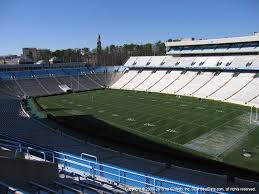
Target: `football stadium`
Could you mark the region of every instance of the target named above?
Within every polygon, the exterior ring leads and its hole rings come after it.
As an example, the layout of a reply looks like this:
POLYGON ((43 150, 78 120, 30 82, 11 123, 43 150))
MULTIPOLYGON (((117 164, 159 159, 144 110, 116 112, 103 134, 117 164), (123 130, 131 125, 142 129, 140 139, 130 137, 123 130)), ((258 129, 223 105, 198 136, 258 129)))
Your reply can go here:
POLYGON ((258 116, 259 100, 259 33, 249 36, 201 40, 187 39, 165 43, 167 52, 165 56, 131 56, 122 66, 101 66, 91 67, 84 63, 58 63, 51 66, 37 65, 10 66, 2 64, 0 75, 1 131, 0 136, 1 156, 13 156, 16 160, 3 157, 1 161, 0 186, 8 193, 28 193, 35 191, 42 193, 129 193, 133 191, 144 193, 232 193, 226 187, 230 185, 234 188, 251 188, 243 193, 255 192, 259 184, 259 120, 258 116), (14 179, 22 175, 24 179, 14 179), (42 173, 40 178, 36 172, 42 173))
POLYGON ((200 0, 193 1, 183 0, 139 0, 124 1, 118 0, 106 1, 64 0, 60 1, 46 0, 42 1, 0 0, 0 189, 0 194, 259 194, 259 27, 259 0, 218 0, 214 1, 200 0))

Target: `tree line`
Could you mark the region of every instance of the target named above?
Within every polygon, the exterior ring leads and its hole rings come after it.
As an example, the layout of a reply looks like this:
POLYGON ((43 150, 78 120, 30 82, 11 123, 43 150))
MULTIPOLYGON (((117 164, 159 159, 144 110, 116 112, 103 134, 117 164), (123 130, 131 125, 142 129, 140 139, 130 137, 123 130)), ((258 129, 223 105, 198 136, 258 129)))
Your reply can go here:
POLYGON ((85 62, 91 65, 121 65, 131 56, 146 56, 163 55, 166 53, 166 49, 164 43, 160 41, 154 43, 138 44, 110 45, 103 48, 97 52, 97 48, 93 49, 92 50, 86 47, 85 48, 67 49, 58 50, 54 51, 43 52, 41 58, 47 60, 54 56, 60 58, 64 63, 71 62, 85 62))

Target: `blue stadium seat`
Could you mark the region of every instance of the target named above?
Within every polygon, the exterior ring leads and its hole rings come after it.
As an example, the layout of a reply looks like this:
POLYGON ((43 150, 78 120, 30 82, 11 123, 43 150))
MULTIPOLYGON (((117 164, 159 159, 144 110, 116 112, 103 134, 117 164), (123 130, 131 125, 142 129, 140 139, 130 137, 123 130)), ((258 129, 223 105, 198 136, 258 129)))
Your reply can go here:
POLYGON ((90 69, 86 67, 82 67, 78 69, 80 74, 86 73, 90 73, 92 71, 88 70, 90 69))
POLYGON ((45 70, 32 70, 32 74, 36 77, 49 77, 49 75, 47 71, 45 70))
POLYGON ((11 74, 8 72, 0 72, 0 80, 8 80, 12 79, 11 74))
POLYGON ((63 71, 70 75, 79 75, 79 69, 77 68, 64 68, 63 71))
POLYGON ((103 73, 107 72, 107 68, 105 67, 92 67, 94 68, 89 68, 90 70, 95 72, 96 73, 103 73))
POLYGON ((67 76, 68 74, 64 71, 61 69, 50 69, 46 70, 50 75, 61 76, 67 76))
POLYGON ((32 72, 30 71, 14 71, 16 72, 11 72, 14 74, 16 79, 17 79, 32 78, 33 76, 32 72))

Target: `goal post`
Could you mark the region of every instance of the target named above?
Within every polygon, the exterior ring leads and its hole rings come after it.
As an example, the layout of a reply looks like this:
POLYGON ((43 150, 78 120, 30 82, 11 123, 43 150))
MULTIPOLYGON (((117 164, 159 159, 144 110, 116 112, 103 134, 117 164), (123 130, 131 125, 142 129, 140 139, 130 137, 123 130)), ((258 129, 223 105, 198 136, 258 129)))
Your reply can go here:
POLYGON ((250 114, 250 122, 249 120, 250 126, 254 120, 256 123, 258 120, 258 108, 256 107, 252 107, 251 105, 250 114), (254 109, 256 110, 253 110, 254 109))

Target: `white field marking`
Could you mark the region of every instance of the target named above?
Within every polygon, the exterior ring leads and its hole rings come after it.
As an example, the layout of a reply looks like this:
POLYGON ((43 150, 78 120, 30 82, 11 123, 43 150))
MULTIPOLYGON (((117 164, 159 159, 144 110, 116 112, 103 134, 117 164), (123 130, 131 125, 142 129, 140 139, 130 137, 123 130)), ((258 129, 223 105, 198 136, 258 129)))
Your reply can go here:
POLYGON ((145 123, 144 126, 154 127, 155 125, 151 123, 145 123))
POLYGON ((104 110, 99 110, 98 112, 102 113, 106 111, 104 110))
MULTIPOLYGON (((154 135, 151 135, 145 132, 140 132, 142 131, 136 130, 139 128, 130 128, 117 124, 117 125, 125 128, 129 130, 134 131, 137 133, 139 133, 147 136, 154 137, 154 135)), ((166 139, 156 136, 157 138, 165 142, 169 142, 168 143, 180 146, 180 145, 183 146, 181 144, 171 141, 167 139, 166 139)), ((110 123, 112 123, 111 121, 110 123)))
POLYGON ((154 100, 151 101, 156 102, 157 100, 152 99, 154 100))
POLYGON ((234 118, 234 119, 238 119, 237 122, 242 128, 242 130, 238 130, 233 128, 226 125, 222 127, 226 130, 216 130, 214 129, 206 133, 205 133, 198 137, 185 144, 184 143, 184 147, 187 147, 207 154, 211 156, 217 157, 225 152, 230 149, 246 136, 251 131, 256 128, 256 125, 255 127, 250 129, 249 127, 243 125, 243 122, 247 122, 249 119, 249 115, 239 115, 239 116, 234 118))
POLYGON ((81 107, 84 105, 79 104, 76 106, 81 107))
MULTIPOLYGON (((198 127, 194 127, 192 128, 188 129, 190 130, 186 130, 186 131, 179 134, 173 137, 172 139, 175 139, 182 136, 187 134, 192 131, 196 130, 198 127)), ((176 128, 178 128, 177 126, 176 128)))
MULTIPOLYGON (((173 139, 183 136, 181 135, 185 135, 192 131, 197 129, 197 127, 193 129, 191 129, 189 130, 181 134, 180 134, 173 138, 173 139)), ((220 125, 216 127, 209 131, 217 130, 216 129, 224 125, 224 123, 220 125)), ((204 126, 202 124, 201 126, 205 127, 208 128, 206 125, 207 124, 206 122, 204 126)), ((192 123, 196 121, 197 120, 199 119, 195 119, 195 120, 190 123, 192 123)), ((225 117, 226 116, 221 116, 223 117, 219 117, 218 119, 225 117)), ((238 116, 233 119, 231 121, 235 119, 236 118, 238 118, 238 116)), ((230 122, 228 121, 226 122, 225 123, 226 123, 230 122)), ((200 128, 200 125, 197 125, 199 126, 200 128)), ((234 110, 233 112, 235 112, 234 110)), ((208 133, 207 131, 206 133, 208 133)))
POLYGON ((80 115, 83 113, 81 111, 73 110, 67 110, 63 111, 69 114, 76 115, 80 115))
POLYGON ((220 110, 216 110, 216 112, 225 112, 221 110, 220 110))
MULTIPOLYGON (((160 119, 160 117, 164 119, 161 120, 167 119, 174 120, 175 116, 178 116, 184 115, 188 112, 185 111, 183 111, 179 113, 174 115, 174 116, 172 116, 168 117, 170 116, 165 117, 165 115, 169 114, 168 113, 161 115, 158 116, 158 115, 150 113, 151 112, 147 113, 153 116, 159 117, 160 119)), ((184 122, 184 124, 176 127, 176 128, 181 127, 186 124, 194 124, 193 122, 186 121, 181 119, 176 119, 177 121, 184 122)), ((203 127, 207 127, 206 125, 196 124, 195 122, 195 127, 196 126, 203 127)))
MULTIPOLYGON (((188 112, 184 111, 179 111, 181 110, 177 111, 178 113, 177 115, 176 113, 175 116, 168 117, 169 116, 165 117, 162 115, 161 115, 154 114, 150 112, 146 113, 155 117, 158 117, 164 119, 174 119, 174 117, 177 116, 184 115, 188 112)), ((113 107, 115 107, 124 111, 128 111, 124 109, 126 108, 122 108, 122 106, 114 105, 113 105, 113 107)), ((208 126, 197 124, 194 124, 197 126, 206 127, 208 126)), ((157 105, 150 105, 149 108, 152 107, 157 107, 157 105)), ((191 123, 192 125, 193 123, 186 121, 183 122, 186 124, 190 123, 189 124, 191 123)), ((137 112, 143 114, 143 112, 142 111, 134 110, 137 112)), ((134 105, 137 104, 141 104, 142 106, 142 103, 138 103, 137 100, 134 104, 134 105)), ((177 119, 178 121, 182 121, 181 119, 177 119)), ((163 115, 165 115, 169 114, 167 113, 165 114, 163 115)), ((101 104, 103 103, 98 103, 101 104)), ((168 107, 167 109, 169 110, 168 107)))
MULTIPOLYGON (((173 129, 177 131, 176 129, 180 128, 186 124, 187 123, 182 123, 184 124, 179 125, 173 129)), ((167 133, 166 129, 165 131, 159 134, 158 136, 160 136, 166 133, 167 133)), ((180 134, 181 136, 181 133, 180 134)), ((179 136, 179 135, 178 134, 178 136, 179 136)))
POLYGON ((90 110, 91 109, 93 108, 91 107, 86 107, 86 109, 90 110))
MULTIPOLYGON (((160 97, 146 95, 145 97, 146 99, 149 98, 153 98, 151 99, 156 98, 158 98, 156 99, 161 100, 160 97)), ((185 101, 185 103, 192 106, 196 105, 196 103, 195 102, 191 102, 185 101)), ((170 101, 175 102, 177 104, 180 102, 176 100, 175 100, 172 98, 171 97, 170 101)), ((149 107, 155 106, 157 105, 149 105, 149 107)), ((229 110, 233 110, 233 108, 229 108, 229 110)), ((134 102, 136 104, 139 102, 136 102, 138 101, 134 102)), ((168 109, 170 108, 165 108, 165 107, 163 108, 168 109)), ((180 96, 177 97, 180 98, 180 96)))
MULTIPOLYGON (((159 116, 155 114, 149 113, 150 114, 156 117, 160 117, 164 119, 166 118, 164 116, 160 115, 162 116, 159 116)), ((181 112, 183 113, 175 114, 179 116, 179 115, 183 114, 183 115, 187 113, 185 112, 181 112)), ((207 127, 204 125, 194 124, 197 126, 207 127)), ((166 117, 168 119, 173 119, 173 117, 166 117)), ((185 120, 184 124, 190 123, 186 121, 185 120)), ((117 107, 121 109, 121 106, 117 106, 117 107)), ((181 125, 175 128, 181 127, 183 126, 181 125)), ((91 108, 86 108, 89 109, 93 109, 91 108)), ((181 121, 179 119, 176 120, 181 121)), ((143 127, 138 127, 141 128, 143 127)), ((169 103, 171 103, 170 101, 169 103)), ((122 110, 124 110, 123 108, 122 110)))
MULTIPOLYGON (((204 124, 206 127, 208 123, 212 121, 215 121, 220 120, 226 116, 226 115, 224 115, 220 117, 216 117, 216 118, 205 123, 204 124)), ((224 124, 229 122, 230 121, 235 120, 233 119, 240 117, 238 116, 234 118, 230 120, 229 120, 219 126, 223 126, 224 124)), ((234 110, 229 113, 227 115, 232 114, 237 111, 235 110, 234 110)), ((216 128, 219 127, 218 125, 216 128)), ((215 129, 214 127, 213 131, 215 129)))
POLYGON ((118 117, 120 115, 116 114, 112 114, 113 117, 118 117))
MULTIPOLYGON (((216 117, 216 119, 213 119, 207 122, 206 122, 202 125, 199 124, 198 126, 208 127, 207 126, 207 124, 210 122, 215 120, 216 121, 221 119, 225 117, 225 115, 224 115, 220 117, 216 117)), ((191 123, 190 121, 190 124, 194 124, 197 125, 195 122, 198 120, 200 120, 200 118, 196 118, 198 119, 194 119, 191 123)), ((231 111, 233 112, 230 112, 231 114, 237 111, 231 111)), ((206 109, 205 113, 207 111, 206 109)), ((210 111, 209 109, 208 111, 210 111)))
POLYGON ((42 104, 42 108, 47 109, 48 107, 49 106, 43 105, 42 104))
POLYGON ((168 129, 165 131, 172 133, 177 133, 179 132, 173 129, 168 129))
POLYGON ((125 120, 133 122, 134 121, 136 120, 133 118, 128 118, 125 120))

